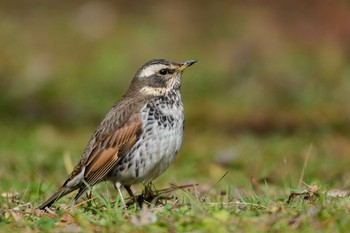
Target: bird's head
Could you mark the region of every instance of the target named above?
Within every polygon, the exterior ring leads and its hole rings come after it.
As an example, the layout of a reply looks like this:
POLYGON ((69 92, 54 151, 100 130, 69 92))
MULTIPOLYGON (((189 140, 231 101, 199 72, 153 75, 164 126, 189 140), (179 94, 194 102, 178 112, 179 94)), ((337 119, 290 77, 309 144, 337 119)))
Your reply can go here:
POLYGON ((156 59, 148 62, 137 72, 133 80, 129 90, 136 94, 145 95, 149 95, 156 96, 163 95, 168 92, 175 89, 179 89, 181 85, 181 77, 182 73, 186 68, 190 66, 196 62, 195 60, 191 60, 183 62, 174 62, 168 61, 164 59, 156 59))

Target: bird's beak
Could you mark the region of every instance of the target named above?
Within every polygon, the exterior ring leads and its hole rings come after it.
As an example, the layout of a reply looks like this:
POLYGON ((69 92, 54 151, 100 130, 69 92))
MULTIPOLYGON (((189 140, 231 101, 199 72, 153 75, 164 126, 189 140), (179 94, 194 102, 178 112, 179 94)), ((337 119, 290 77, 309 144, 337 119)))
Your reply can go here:
POLYGON ((188 60, 190 61, 186 61, 179 64, 181 64, 179 68, 177 70, 178 72, 182 72, 184 70, 188 67, 192 65, 198 61, 194 60, 188 60))

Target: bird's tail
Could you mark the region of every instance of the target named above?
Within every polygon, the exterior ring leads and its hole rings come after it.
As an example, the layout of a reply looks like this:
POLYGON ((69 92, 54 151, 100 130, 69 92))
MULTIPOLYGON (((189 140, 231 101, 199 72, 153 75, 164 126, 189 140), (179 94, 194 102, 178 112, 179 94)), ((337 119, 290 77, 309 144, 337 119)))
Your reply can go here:
POLYGON ((62 197, 70 193, 76 189, 77 188, 69 188, 65 186, 62 186, 58 191, 53 194, 50 198, 38 207, 38 209, 44 210, 47 207, 49 207, 55 202, 62 197))

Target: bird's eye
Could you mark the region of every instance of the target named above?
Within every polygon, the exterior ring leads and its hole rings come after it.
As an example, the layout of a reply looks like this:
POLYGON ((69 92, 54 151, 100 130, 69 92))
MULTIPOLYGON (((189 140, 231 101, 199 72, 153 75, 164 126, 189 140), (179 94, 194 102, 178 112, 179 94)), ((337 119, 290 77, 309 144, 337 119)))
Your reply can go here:
POLYGON ((162 75, 166 75, 167 74, 167 70, 166 69, 162 69, 158 72, 162 75))

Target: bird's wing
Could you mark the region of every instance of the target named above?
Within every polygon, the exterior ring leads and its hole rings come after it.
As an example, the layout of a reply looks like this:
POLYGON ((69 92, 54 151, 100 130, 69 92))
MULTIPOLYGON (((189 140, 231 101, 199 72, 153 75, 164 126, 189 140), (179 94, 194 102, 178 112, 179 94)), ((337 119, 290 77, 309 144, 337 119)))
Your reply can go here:
POLYGON ((142 132, 142 121, 140 111, 145 103, 141 101, 135 101, 131 104, 122 100, 117 103, 106 116, 97 129, 85 150, 79 162, 75 167, 69 177, 58 191, 54 194, 43 204, 38 209, 44 209, 52 205, 52 204, 63 196, 79 188, 81 188, 74 200, 76 200, 89 188, 85 186, 82 186, 84 180, 88 185, 92 186, 104 179, 107 174, 130 149, 138 140, 142 132))
POLYGON ((103 180, 108 173, 138 140, 142 132, 142 121, 140 111, 144 105, 144 101, 135 102, 127 104, 127 101, 119 101, 106 116, 97 129, 85 150, 80 161, 75 167, 63 186, 69 186, 73 189, 81 187, 82 179, 88 184, 92 186, 103 180))
POLYGON ((141 117, 139 113, 135 113, 130 116, 129 120, 127 121, 120 127, 107 133, 97 132, 96 139, 90 154, 87 161, 85 165, 85 172, 84 179, 89 185, 93 186, 104 178, 108 173, 117 163, 130 149, 138 140, 140 136, 142 130, 141 129, 142 124, 141 117))

